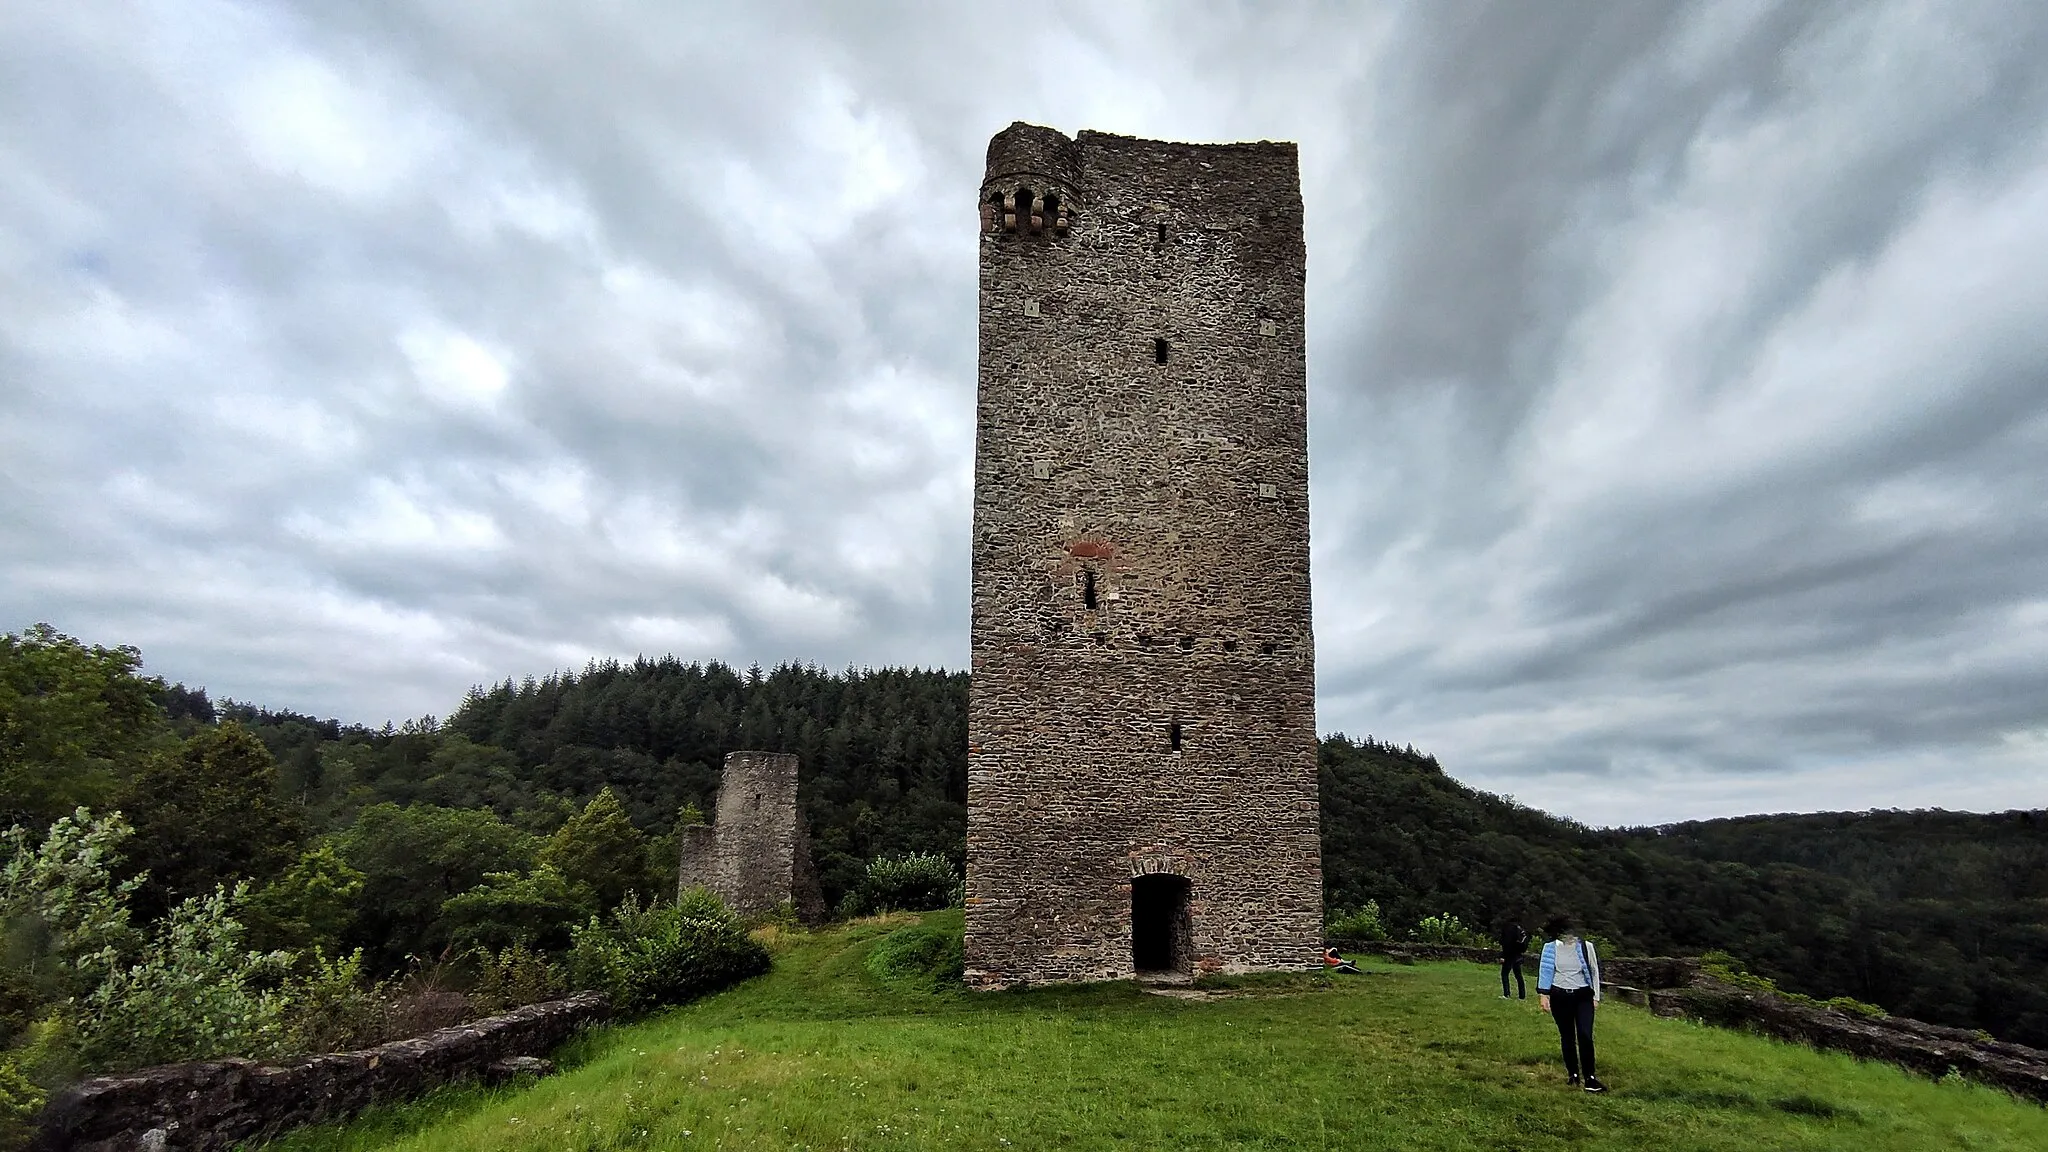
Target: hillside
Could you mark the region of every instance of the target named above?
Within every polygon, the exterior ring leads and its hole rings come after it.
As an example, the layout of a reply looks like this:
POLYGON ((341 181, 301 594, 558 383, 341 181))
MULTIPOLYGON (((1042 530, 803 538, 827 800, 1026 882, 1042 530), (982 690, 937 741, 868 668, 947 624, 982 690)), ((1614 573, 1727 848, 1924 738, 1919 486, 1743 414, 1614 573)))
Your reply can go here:
POLYGON ((2041 812, 1979 815, 1931 812, 1763 816, 1652 829, 1592 830, 1468 788, 1445 775, 1432 757, 1334 736, 1322 748, 1326 889, 1333 908, 1377 898, 1393 924, 1410 924, 1432 912, 1449 911, 1471 923, 1489 925, 1506 912, 1532 924, 1559 906, 1579 913, 1593 932, 1636 954, 1726 950, 1787 988, 1822 997, 1847 995, 1914 1018, 1986 1030, 2023 1043, 2048 1045, 2048 992, 2037 977, 2048 968, 2048 820, 2041 812))
POLYGON ((1578 1149, 1933 1148, 2016 1149, 2048 1147, 2048 1112, 1975 1085, 1921 1081, 1895 1069, 1608 1006, 1599 1019, 1602 1073, 1615 1090, 1593 1098, 1562 1085, 1554 1031, 1530 1002, 1496 999, 1487 968, 1456 964, 1401 967, 1368 963, 1364 975, 1225 981, 1202 999, 1168 998, 1122 984, 976 996, 934 988, 917 959, 958 932, 957 911, 778 937, 772 974, 650 1022, 598 1035, 575 1046, 566 1073, 523 1089, 465 1089, 371 1115, 348 1127, 304 1131, 275 1146, 282 1152, 657 1148, 976 1149, 1467 1148, 1578 1149))
MULTIPOLYGON (((79 804, 123 811, 138 827, 121 872, 151 874, 136 911, 145 920, 220 883, 252 880, 254 943, 264 948, 364 950, 374 978, 479 942, 498 948, 519 939, 558 951, 575 924, 629 890, 665 894, 675 872, 675 827, 710 810, 722 755, 745 746, 797 753, 803 762, 802 797, 828 902, 838 902, 876 858, 924 851, 963 861, 967 676, 936 670, 741 669, 665 659, 594 663, 581 671, 478 688, 443 722, 431 717, 375 729, 228 702, 140 675, 136 650, 96 648, 40 628, 0 643, 0 723, 19 736, 0 742, 5 818, 38 831, 79 804)), ((1443 911, 1483 930, 1508 913, 1532 924, 1557 907, 1575 911, 1609 943, 1635 953, 1725 950, 1790 989, 1825 998, 1845 994, 1908 1015, 2047 1047, 2048 814, 1880 813, 1749 817, 1656 829, 1594 830, 1462 786, 1425 753, 1338 734, 1322 741, 1324 882, 1333 913, 1376 900, 1395 935, 1443 911)), ((17 1036, 60 990, 30 981, 0 997, 0 1046, 17 1036)))
MULTIPOLYGON (((1332 736, 1322 743, 1326 896, 1333 911, 1377 900, 1395 932, 1444 911, 1484 930, 1507 914, 1533 925, 1558 906, 1578 913, 1595 933, 1634 953, 1727 951, 1788 988, 1822 997, 1849 995, 1899 1013, 2048 1047, 2048 988, 2028 975, 2048 970, 2048 820, 2041 814, 1974 815, 1939 812, 1753 817, 1661 829, 1593 830, 1458 784, 1433 757, 1374 740, 1332 736)), ((253 725, 311 808, 336 825, 375 800, 488 808, 515 824, 545 833, 602 786, 617 790, 637 825, 665 833, 680 806, 710 809, 721 755, 738 746, 797 752, 803 759, 805 805, 828 902, 837 902, 872 857, 920 850, 964 859, 966 675, 909 669, 836 673, 790 664, 766 671, 645 660, 475 690, 449 719, 379 732, 239 706, 223 710, 253 725)))

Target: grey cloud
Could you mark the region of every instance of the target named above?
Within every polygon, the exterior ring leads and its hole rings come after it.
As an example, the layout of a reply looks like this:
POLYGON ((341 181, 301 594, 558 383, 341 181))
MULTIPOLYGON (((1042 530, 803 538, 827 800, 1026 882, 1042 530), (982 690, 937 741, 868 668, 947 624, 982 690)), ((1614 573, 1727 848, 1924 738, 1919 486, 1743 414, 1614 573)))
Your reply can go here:
POLYGON ((447 709, 470 683, 646 651, 731 661, 962 662, 974 341, 972 196, 987 135, 1012 119, 1176 138, 1301 140, 1309 215, 1316 568, 1323 727, 1416 741, 1469 780, 1596 821, 1900 803, 2035 807, 2048 748, 2048 340, 2035 330, 2048 302, 2048 18, 2020 3, 1891 3, 1040 6, 1040 18, 956 5, 466 5, 101 4, 8 9, 0 42, 0 611, 143 649, 158 671, 229 694, 367 721, 447 709))

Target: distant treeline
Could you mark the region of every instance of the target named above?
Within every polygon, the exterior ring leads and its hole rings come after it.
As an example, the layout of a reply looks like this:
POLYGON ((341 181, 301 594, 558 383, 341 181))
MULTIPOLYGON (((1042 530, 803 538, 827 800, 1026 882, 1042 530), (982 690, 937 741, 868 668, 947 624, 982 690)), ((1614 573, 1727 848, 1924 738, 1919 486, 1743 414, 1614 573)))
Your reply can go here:
MULTIPOLYGON (((134 859, 165 874, 147 909, 240 874, 279 891, 280 923, 320 925, 320 940, 365 951, 381 967, 459 939, 510 940, 631 889, 665 897, 676 827, 711 810, 723 754, 741 747, 793 752, 802 758, 802 796, 828 901, 837 904, 874 858, 919 852, 964 857, 967 675, 933 670, 744 669, 666 660, 593 663, 581 671, 476 688, 444 722, 431 717, 375 729, 208 698, 204 691, 150 680, 96 648, 102 673, 88 706, 58 707, 61 690, 29 688, 0 722, 0 766, 12 819, 43 826, 78 803, 139 806, 134 859), (245 836, 209 856, 186 841, 205 820, 203 796, 170 807, 134 786, 139 766, 232 721, 268 750, 276 797, 260 854, 245 836), (316 863, 340 872, 354 905, 313 913, 315 885, 316 863), (39 743, 17 735, 37 725, 72 725, 39 743), (298 888, 259 871, 292 865, 298 888), (568 877, 570 896, 541 892, 568 877), (631 822, 607 832, 611 809, 631 822)), ((1336 735, 1321 743, 1326 898, 1332 914, 1374 901, 1397 934, 1439 912, 1488 929, 1511 915, 1533 928, 1548 911, 1571 910, 1614 947, 1639 954, 1725 950, 1794 992, 1864 999, 1896 1012, 2048 1046, 2048 815, 1922 812, 1756 817, 1630 830, 1594 830, 1461 785, 1414 747, 1336 735)), ((62 646, 47 634, 32 655, 54 668, 62 646)), ((188 753, 186 775, 229 760, 188 753)))
POLYGON ((1333 910, 1377 900, 1393 926, 1443 911, 1489 927, 1512 915, 1534 930, 1548 911, 1572 911, 1589 930, 1630 953, 1687 954, 1723 949, 1790 990, 1825 998, 1844 994, 1914 1018, 1976 1028, 2023 1043, 2048 1044, 2048 811, 1976 815, 1936 811, 1757 816, 1638 829, 1595 830, 1462 785, 1442 774, 1432 757, 1334 736, 1321 748, 1326 895, 1333 910))

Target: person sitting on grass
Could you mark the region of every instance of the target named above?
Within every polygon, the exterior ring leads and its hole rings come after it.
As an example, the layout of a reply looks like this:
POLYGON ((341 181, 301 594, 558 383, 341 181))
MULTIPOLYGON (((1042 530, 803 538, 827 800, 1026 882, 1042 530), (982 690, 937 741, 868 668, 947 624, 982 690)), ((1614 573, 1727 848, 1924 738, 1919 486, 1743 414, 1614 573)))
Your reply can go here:
POLYGON ((1327 947, 1323 957, 1326 968, 1332 972, 1358 974, 1360 970, 1350 961, 1344 958, 1335 947, 1327 947))
POLYGON ((1539 977, 1539 1007, 1553 1016, 1559 1035, 1569 1085, 1580 1085, 1583 1070, 1583 1087, 1586 1092, 1598 1093, 1607 1090, 1595 1074, 1593 1030, 1595 1012, 1602 993, 1597 952, 1592 945, 1575 934, 1571 917, 1557 914, 1544 924, 1544 935, 1549 938, 1542 950, 1539 977))

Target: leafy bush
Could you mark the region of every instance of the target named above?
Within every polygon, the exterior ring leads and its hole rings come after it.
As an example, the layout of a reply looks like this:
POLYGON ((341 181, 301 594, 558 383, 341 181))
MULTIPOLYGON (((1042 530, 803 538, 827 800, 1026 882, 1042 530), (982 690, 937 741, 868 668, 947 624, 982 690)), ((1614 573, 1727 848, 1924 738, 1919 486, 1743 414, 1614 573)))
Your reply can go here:
POLYGON ((45 1088, 83 1070, 106 1071, 224 1055, 269 1056, 367 1030, 374 990, 363 988, 361 953, 338 960, 247 948, 241 914, 250 900, 247 883, 182 900, 147 934, 133 928, 130 901, 140 884, 114 880, 113 866, 133 832, 118 813, 99 818, 83 809, 54 823, 38 843, 19 827, 0 837, 0 937, 4 937, 10 1024, 35 1014, 13 1059, 45 1088))
POLYGON ((128 899, 140 885, 139 878, 116 883, 112 870, 133 830, 118 813, 97 817, 83 807, 55 822, 38 842, 20 825, 0 835, 0 943, 4 945, 15 997, 49 1002, 89 992, 97 974, 93 967, 134 948, 140 938, 130 924, 128 899))
POLYGON ((247 910, 252 937, 275 947, 315 948, 330 953, 340 953, 340 941, 354 921, 365 880, 364 874, 347 864, 330 842, 305 851, 294 865, 254 895, 247 910))
POLYGON ((1483 948, 1490 944, 1484 936, 1468 927, 1455 915, 1448 913, 1440 913, 1435 915, 1424 917, 1409 934, 1412 940, 1428 944, 1483 948))
POLYGON ((840 910, 842 915, 857 916, 892 911, 929 911, 944 908, 958 902, 962 877, 946 857, 935 854, 912 854, 907 856, 878 858, 868 863, 862 881, 845 897, 840 910))
POLYGON ((1383 941, 1390 937, 1382 921, 1380 908, 1377 900, 1368 900, 1363 906, 1348 912, 1338 912, 1326 925, 1325 936, 1334 941, 1383 941))
POLYGON ((960 989, 963 977, 963 920, 958 914, 949 912, 923 923, 903 927, 883 937, 872 949, 866 962, 868 972, 885 984, 929 992, 960 989))
POLYGON ((125 963, 110 948, 81 962, 81 969, 105 972, 91 992, 77 1002, 82 1057, 94 1070, 116 1070, 225 1055, 268 1056, 287 1048, 286 1014, 291 1004, 283 987, 296 958, 289 952, 255 952, 242 947, 243 927, 232 913, 247 897, 247 883, 182 901, 170 911, 151 942, 132 963, 125 963))
POLYGON ((525 876, 515 872, 487 873, 482 883, 442 903, 442 921, 453 943, 495 949, 525 946, 557 951, 568 943, 571 925, 590 911, 560 871, 544 863, 525 876))
POLYGON ((523 944, 515 944, 496 953, 481 948, 470 954, 478 966, 477 981, 469 994, 478 1012, 491 1014, 550 999, 563 990, 566 982, 561 971, 542 954, 533 951, 523 944))
POLYGON ((287 1049, 304 1052, 343 1051, 369 1046, 384 1040, 384 1004, 386 987, 364 978, 364 953, 359 949, 335 960, 317 950, 304 956, 300 973, 291 980, 285 992, 290 1020, 287 1049))
POLYGON ((769 954, 715 898, 699 891, 688 893, 674 905, 644 909, 630 896, 606 921, 595 917, 576 929, 567 962, 572 985, 606 992, 616 1012, 630 1016, 693 999, 768 970, 769 954))
POLYGON ((1700 958, 1702 971, 1723 982, 1739 988, 1807 1006, 1833 1010, 1867 1018, 1882 1018, 1888 1015, 1884 1008, 1845 996, 1821 1000, 1802 994, 1781 989, 1769 978, 1749 972, 1741 960, 1725 951, 1711 950, 1702 954, 1700 958))
POLYGON ((45 1100, 45 1093, 34 1084, 4 1055, 0 1055, 0 1150, 10 1150, 25 1147, 34 1134, 36 1117, 45 1100))

